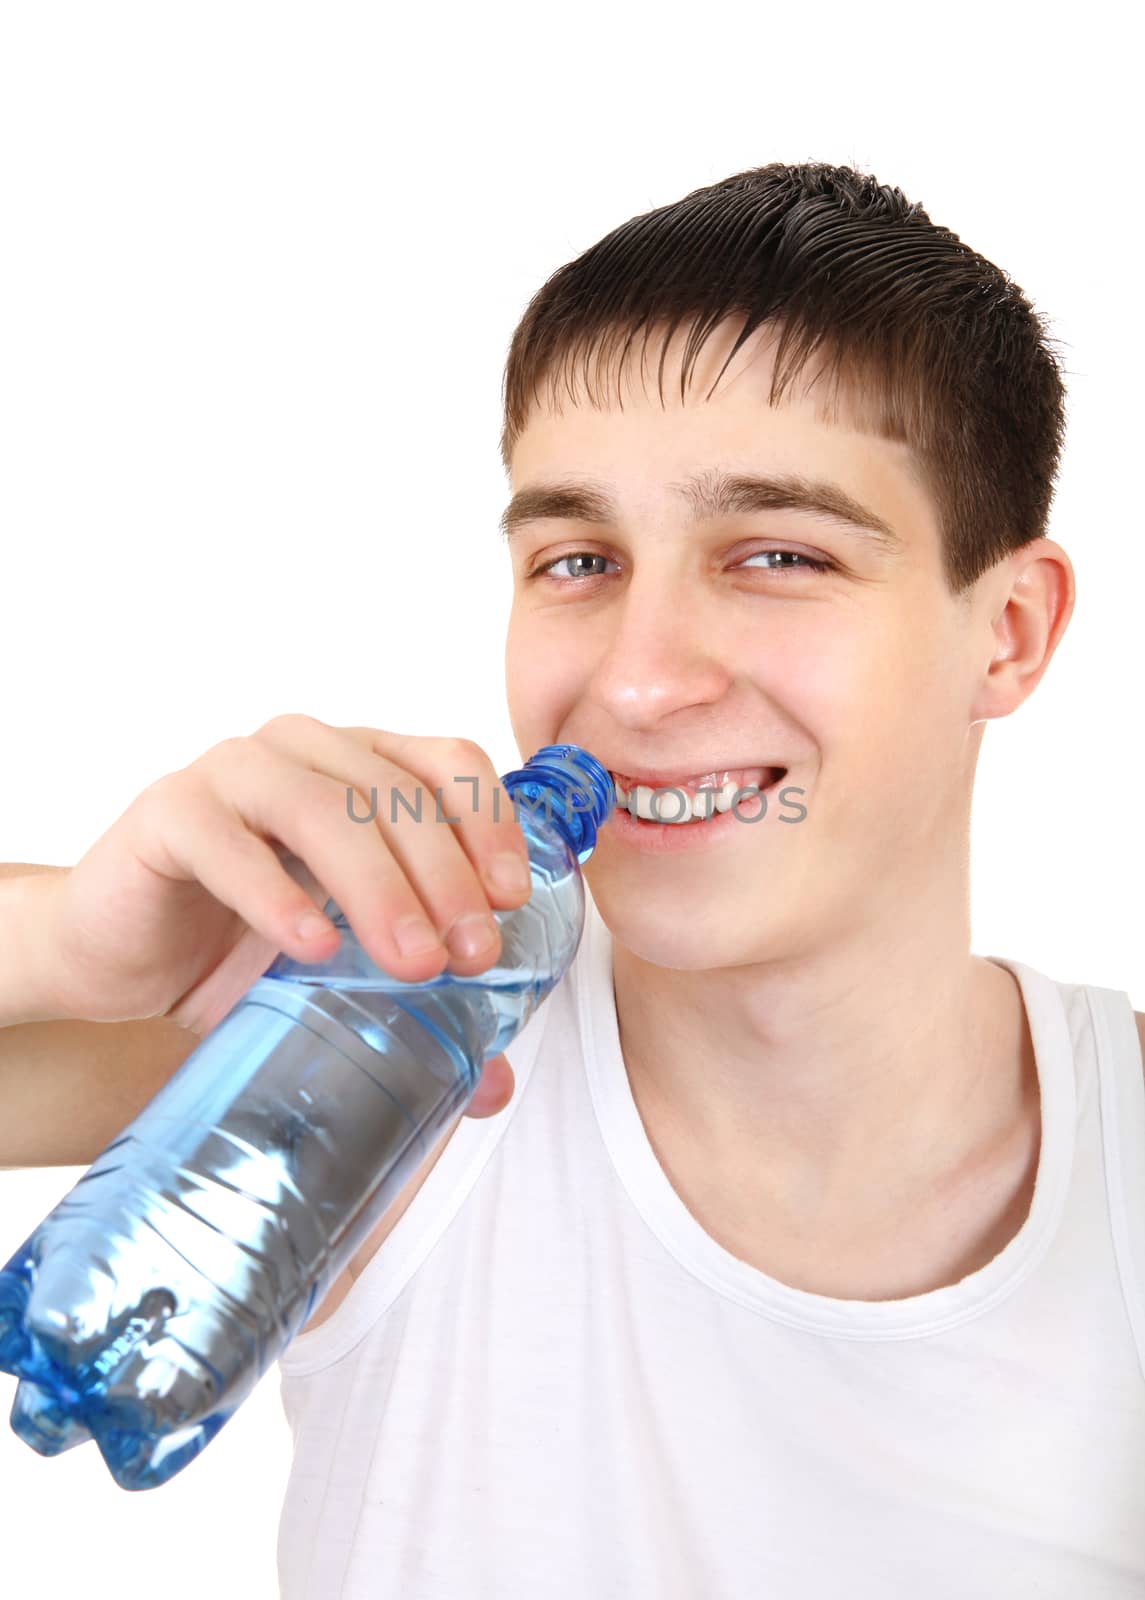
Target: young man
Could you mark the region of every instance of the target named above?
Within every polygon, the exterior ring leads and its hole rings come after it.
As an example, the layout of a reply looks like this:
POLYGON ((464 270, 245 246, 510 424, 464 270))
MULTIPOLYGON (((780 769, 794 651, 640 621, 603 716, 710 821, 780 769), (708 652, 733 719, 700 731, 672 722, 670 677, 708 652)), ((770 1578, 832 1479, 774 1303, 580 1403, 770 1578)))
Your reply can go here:
MULTIPOLYGON (((1145 1022, 1123 993, 1051 979, 1018 960, 970 954, 968 833, 974 770, 985 723, 1013 712, 1040 682, 1074 608, 1070 558, 1044 534, 1064 426, 1061 378, 1039 321, 1016 286, 899 194, 845 168, 775 165, 745 172, 623 226, 550 279, 530 304, 509 351, 504 442, 514 597, 506 654, 509 703, 520 752, 567 739, 593 750, 630 794, 586 865, 590 914, 574 968, 513 1044, 280 1362, 296 1452, 278 1548, 283 1595, 801 1597, 1127 1597, 1145 1592, 1145 1022), (701 796, 724 785, 765 793, 716 812, 701 796)), ((90 1160, 156 1088, 138 1069, 92 1070, 93 1019, 116 1020, 122 1060, 144 1061, 165 1028, 172 1068, 187 1050, 176 1025, 204 1032, 279 949, 328 955, 329 929, 307 944, 294 922, 311 901, 285 874, 267 839, 299 853, 389 971, 418 978, 443 968, 446 950, 400 955, 394 929, 423 909, 438 934, 524 899, 486 875, 495 854, 523 855, 515 823, 466 809, 496 774, 475 746, 283 717, 154 784, 73 869, 9 877, 0 911, 40 930, 5 981, 0 1161, 90 1160), (457 781, 458 828, 345 827, 343 789, 457 781), (51 1106, 80 1090, 87 1120, 74 1150, 50 1144, 51 1106)), ((496 951, 451 948, 454 971, 482 971, 496 951)))

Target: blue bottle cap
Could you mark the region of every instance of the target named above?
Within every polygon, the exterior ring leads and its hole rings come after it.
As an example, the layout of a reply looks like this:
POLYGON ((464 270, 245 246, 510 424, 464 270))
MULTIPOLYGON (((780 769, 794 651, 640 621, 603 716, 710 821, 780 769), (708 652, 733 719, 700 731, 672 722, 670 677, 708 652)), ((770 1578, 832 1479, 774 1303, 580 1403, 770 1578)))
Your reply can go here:
POLYGON ((610 815, 615 805, 615 791, 610 774, 590 753, 579 746, 567 743, 542 746, 521 768, 502 775, 501 783, 510 794, 520 793, 532 806, 543 802, 546 791, 552 799, 545 813, 558 825, 582 865, 590 856, 595 846, 598 829, 610 815))

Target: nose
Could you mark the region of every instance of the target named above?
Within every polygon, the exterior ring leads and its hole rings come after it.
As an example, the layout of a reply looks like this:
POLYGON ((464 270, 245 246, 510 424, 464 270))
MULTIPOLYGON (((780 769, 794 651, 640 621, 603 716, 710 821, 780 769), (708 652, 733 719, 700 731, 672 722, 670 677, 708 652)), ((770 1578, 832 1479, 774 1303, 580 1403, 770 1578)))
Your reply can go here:
POLYGON ((703 609, 687 584, 656 579, 648 573, 644 582, 635 575, 610 612, 607 642, 589 684, 588 692, 618 725, 635 730, 655 727, 674 712, 715 704, 725 695, 734 676, 715 628, 706 627, 703 609))

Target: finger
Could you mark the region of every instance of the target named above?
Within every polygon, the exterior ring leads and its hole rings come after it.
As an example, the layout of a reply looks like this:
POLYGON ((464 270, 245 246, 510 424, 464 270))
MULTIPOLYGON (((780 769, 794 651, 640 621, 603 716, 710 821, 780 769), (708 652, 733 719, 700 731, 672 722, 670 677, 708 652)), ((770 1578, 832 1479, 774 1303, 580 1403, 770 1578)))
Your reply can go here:
POLYGON ((181 876, 197 879, 219 900, 235 909, 254 927, 301 960, 322 959, 337 947, 337 933, 319 913, 319 938, 310 938, 296 919, 317 910, 266 841, 279 841, 300 858, 343 910, 372 960, 393 976, 417 982, 441 970, 447 954, 429 926, 431 945, 421 952, 403 949, 397 941, 404 931, 430 919, 406 876, 373 829, 347 829, 344 794, 332 780, 292 763, 268 747, 248 738, 225 741, 173 778, 165 801, 151 806, 152 853, 181 876))
POLYGON ((465 1109, 465 1114, 475 1118, 481 1118, 496 1114, 508 1104, 515 1090, 515 1079, 512 1068, 504 1054, 497 1054, 484 1062, 479 1083, 465 1109))
MULTIPOLYGON (((512 798, 501 785, 499 775, 485 751, 473 741, 456 738, 428 738, 357 727, 341 730, 388 760, 423 779, 427 786, 423 807, 428 812, 439 806, 444 815, 458 818, 452 828, 480 878, 491 903, 504 908, 521 906, 532 892, 531 871, 524 835, 514 813, 512 798), (519 869, 518 886, 512 887, 493 870, 502 856, 519 869)), ((395 808, 399 824, 408 813, 399 804, 395 808)))
POLYGON ((336 929, 303 888, 288 874, 274 848, 250 829, 244 819, 205 788, 177 794, 170 788, 178 774, 171 774, 148 787, 136 800, 140 829, 139 856, 148 869, 168 878, 199 883, 278 950, 285 950, 297 959, 313 961, 331 953, 337 946, 336 929), (304 922, 308 932, 299 931, 304 922))
POLYGON ((471 975, 486 968, 499 954, 500 936, 490 908, 509 909, 522 905, 531 891, 528 858, 519 824, 508 821, 522 881, 516 890, 496 886, 486 870, 501 851, 502 821, 511 817, 511 803, 502 790, 501 816, 495 817, 492 793, 497 778, 491 763, 479 748, 456 740, 408 740, 374 730, 333 728, 308 717, 275 717, 254 737, 299 762, 342 782, 348 796, 357 791, 370 799, 354 806, 354 816, 372 824, 416 890, 449 950, 451 969, 471 975), (411 772, 380 751, 392 737, 417 750, 420 769, 411 772))

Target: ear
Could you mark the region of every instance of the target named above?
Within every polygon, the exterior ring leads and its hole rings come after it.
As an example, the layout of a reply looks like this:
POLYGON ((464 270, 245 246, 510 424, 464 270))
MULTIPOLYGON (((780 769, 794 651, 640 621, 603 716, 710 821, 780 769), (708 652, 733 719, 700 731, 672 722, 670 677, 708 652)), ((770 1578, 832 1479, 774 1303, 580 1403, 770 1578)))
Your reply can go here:
POLYGON ((982 578, 984 673, 974 702, 973 721, 1007 716, 1024 702, 1038 685, 1071 618, 1075 601, 1075 583, 1072 564, 1064 549, 1053 540, 1040 538, 1014 552, 982 578))

